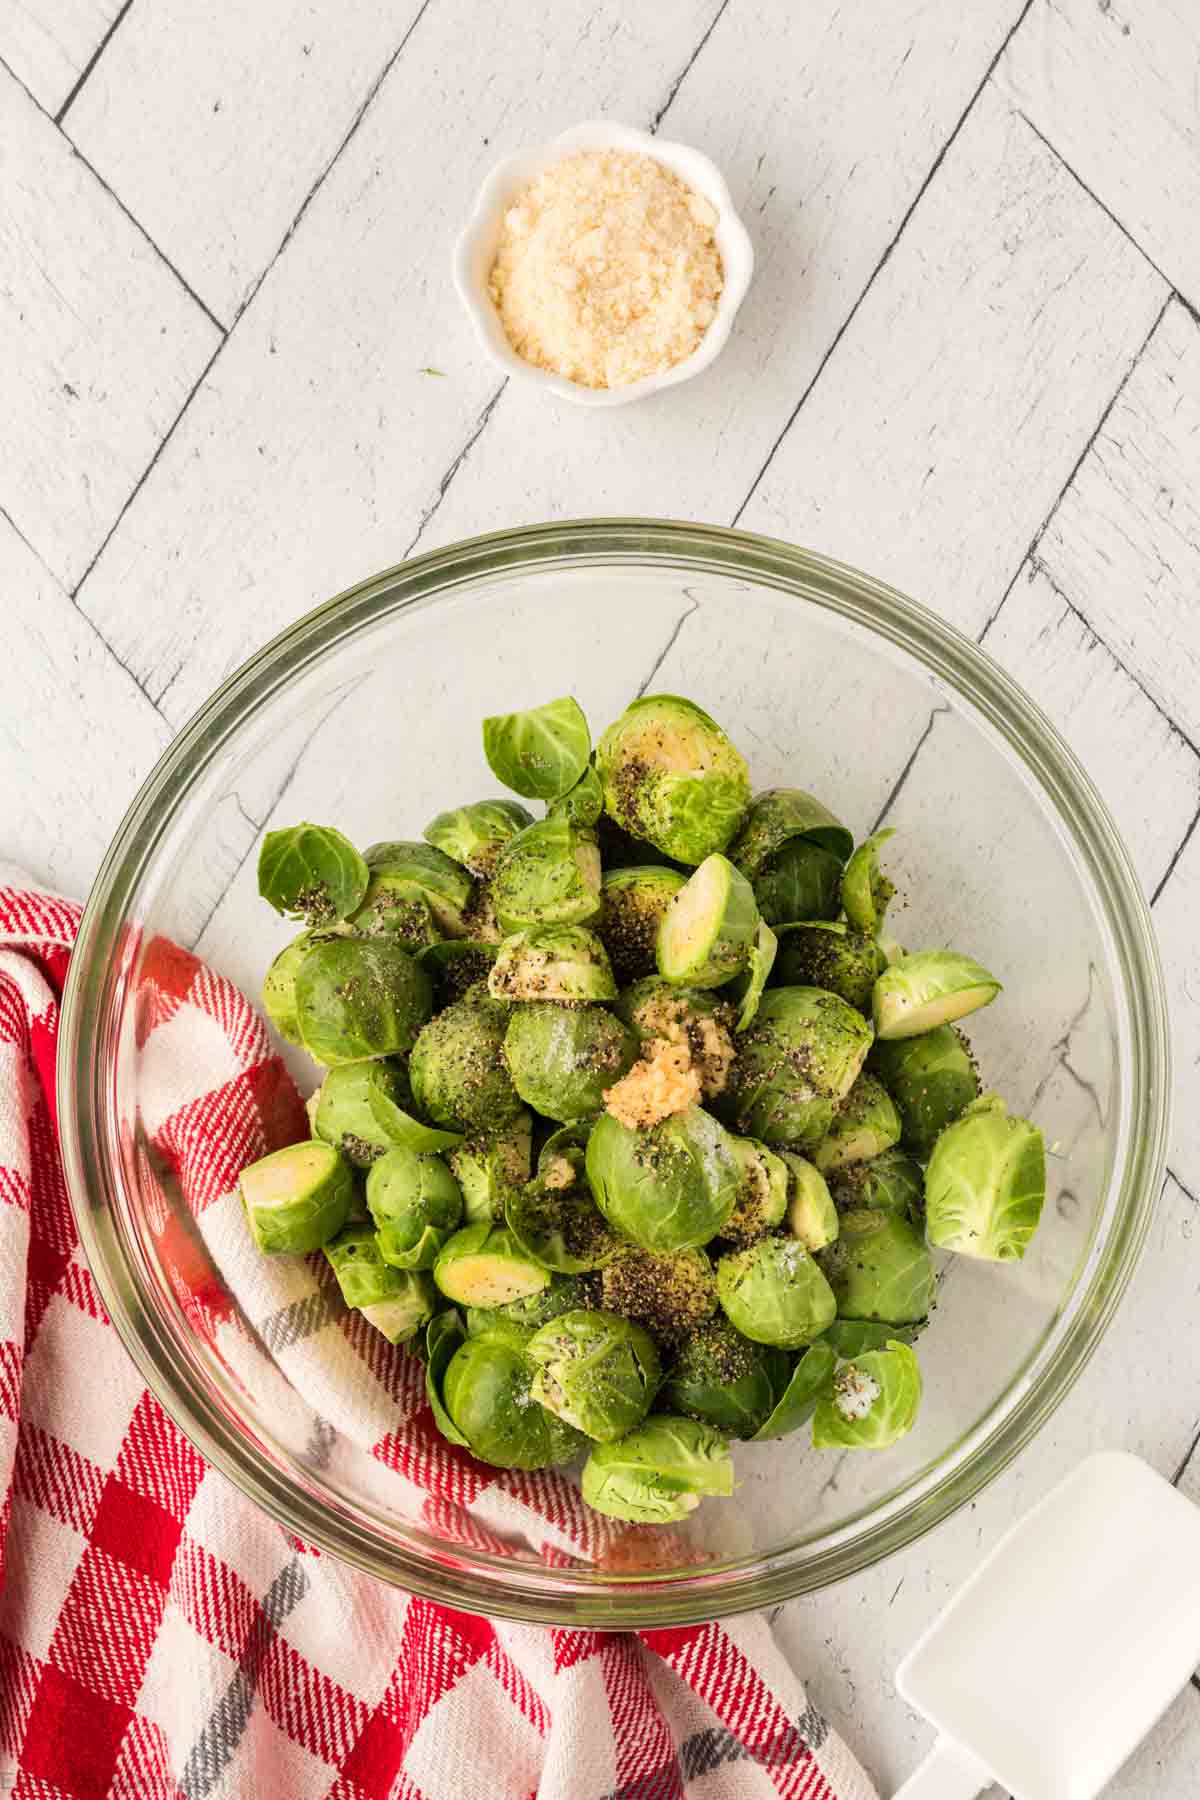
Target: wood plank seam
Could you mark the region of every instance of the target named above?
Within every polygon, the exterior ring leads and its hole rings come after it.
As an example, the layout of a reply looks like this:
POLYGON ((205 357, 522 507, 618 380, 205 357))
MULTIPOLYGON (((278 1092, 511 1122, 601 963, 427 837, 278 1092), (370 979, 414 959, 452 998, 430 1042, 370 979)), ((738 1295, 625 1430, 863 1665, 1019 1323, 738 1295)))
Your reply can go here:
POLYGON ((730 4, 730 0, 723 0, 705 31, 670 88, 663 103, 654 115, 648 129, 651 134, 657 133, 660 124, 672 105, 684 81, 706 46, 716 27, 730 4))
POLYGON ((1156 887, 1150 901, 1151 907, 1155 905, 1169 882, 1188 846, 1200 825, 1200 807, 1198 807, 1182 839, 1174 852, 1162 877, 1156 887))
POLYGON ((88 79, 131 7, 133 0, 125 1, 96 46, 56 114, 53 121, 61 127, 64 118, 88 79))

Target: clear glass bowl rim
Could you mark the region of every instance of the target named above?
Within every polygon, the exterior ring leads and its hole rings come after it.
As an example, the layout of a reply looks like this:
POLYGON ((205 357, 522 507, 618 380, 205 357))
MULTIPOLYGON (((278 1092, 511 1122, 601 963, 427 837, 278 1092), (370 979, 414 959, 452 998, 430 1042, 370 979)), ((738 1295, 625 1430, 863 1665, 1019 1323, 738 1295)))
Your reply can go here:
POLYGON ((530 526, 460 541, 371 577, 305 615, 236 670, 177 735, 137 794, 111 844, 86 904, 64 996, 58 1055, 58 1102, 64 1167, 78 1231, 107 1310, 146 1383, 206 1460, 296 1536, 387 1582, 452 1607, 528 1622, 626 1629, 693 1623, 782 1602, 850 1576, 910 1543, 971 1499, 1009 1463, 1061 1402, 1100 1340, 1136 1266, 1166 1169, 1171 1093, 1168 1007, 1150 913, 1117 828, 1089 778, 1045 715, 987 654, 930 610, 872 577, 816 553, 738 530, 657 519, 595 519, 530 526), (108 1083, 120 989, 118 949, 142 881, 176 805, 237 729, 313 662, 390 613, 488 578, 531 570, 655 564, 692 578, 707 573, 746 579, 841 615, 907 652, 978 711, 1007 743, 1046 795, 1096 889, 1110 939, 1129 1044, 1123 1083, 1130 1112, 1124 1165, 1115 1170, 1106 1208, 1107 1234, 1037 1358, 1032 1371, 906 1496, 844 1529, 821 1549, 803 1546, 731 1565, 635 1575, 533 1568, 460 1548, 435 1559, 415 1548, 385 1545, 346 1510, 333 1508, 289 1479, 284 1469, 232 1422, 218 1395, 188 1380, 173 1321, 147 1268, 119 1173, 115 1110, 108 1083))

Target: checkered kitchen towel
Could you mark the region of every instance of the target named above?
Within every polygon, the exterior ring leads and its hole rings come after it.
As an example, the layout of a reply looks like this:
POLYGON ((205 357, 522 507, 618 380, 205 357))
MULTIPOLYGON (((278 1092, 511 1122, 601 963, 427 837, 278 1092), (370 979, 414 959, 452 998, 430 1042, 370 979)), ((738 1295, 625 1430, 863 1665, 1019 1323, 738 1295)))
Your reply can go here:
MULTIPOLYGON (((113 1331, 79 1248, 56 1148, 54 1072, 58 1002, 80 913, 74 905, 12 885, 0 889, 0 1785, 20 1800, 96 1799, 413 1800, 654 1800, 781 1795, 798 1800, 872 1800, 871 1784, 804 1695, 760 1620, 621 1636, 494 1624, 406 1597, 293 1540, 206 1466, 142 1384, 113 1331)), ((241 1164, 304 1132, 299 1100, 254 1013, 237 991, 190 956, 162 943, 149 945, 139 1029, 152 1157, 142 1170, 149 1193, 164 1169, 182 1185, 199 1230, 183 1239, 163 1207, 161 1251, 192 1321, 235 1370, 248 1347, 236 1320, 239 1304, 271 1341, 308 1406, 315 1449, 333 1454, 344 1435, 370 1446, 382 1469, 443 1533, 502 1547, 518 1539, 550 1559, 620 1562, 629 1533, 587 1514, 563 1477, 504 1475, 450 1449, 433 1431, 413 1362, 343 1310, 315 1267, 285 1259, 276 1268, 251 1252, 232 1191, 241 1164)), ((279 1406, 299 1404, 282 1381, 279 1406)))

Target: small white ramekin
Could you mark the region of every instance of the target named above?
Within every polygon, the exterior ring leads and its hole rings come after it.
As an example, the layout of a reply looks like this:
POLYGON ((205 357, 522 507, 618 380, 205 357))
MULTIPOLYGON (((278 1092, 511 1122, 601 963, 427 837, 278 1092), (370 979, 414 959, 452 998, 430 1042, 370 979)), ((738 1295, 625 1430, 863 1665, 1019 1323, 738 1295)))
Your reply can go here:
POLYGON ((580 123, 546 144, 510 156, 498 164, 483 183, 472 214, 456 245, 453 268, 455 285, 483 347, 493 361, 515 379, 586 407, 621 406, 691 378, 709 366, 725 345, 753 272, 754 254, 749 235, 734 208, 727 185, 715 165, 703 153, 682 144, 662 141, 645 131, 605 120, 580 123), (504 214, 520 192, 543 170, 573 153, 600 149, 616 149, 651 155, 712 204, 719 218, 713 234, 723 263, 724 282, 713 321, 695 351, 667 371, 618 388, 591 389, 522 360, 511 346, 489 294, 489 277, 496 255, 504 214))

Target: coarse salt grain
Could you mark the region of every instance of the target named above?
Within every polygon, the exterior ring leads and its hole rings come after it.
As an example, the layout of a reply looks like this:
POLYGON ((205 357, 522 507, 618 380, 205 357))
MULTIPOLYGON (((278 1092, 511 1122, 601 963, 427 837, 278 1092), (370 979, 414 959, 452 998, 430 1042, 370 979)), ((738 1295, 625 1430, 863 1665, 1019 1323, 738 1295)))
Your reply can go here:
POLYGON ((614 388, 666 371, 694 352, 715 316, 724 277, 714 232, 718 214, 713 206, 652 157, 640 153, 608 150, 580 152, 549 167, 524 190, 506 213, 488 288, 511 345, 523 359, 590 388, 614 388))

